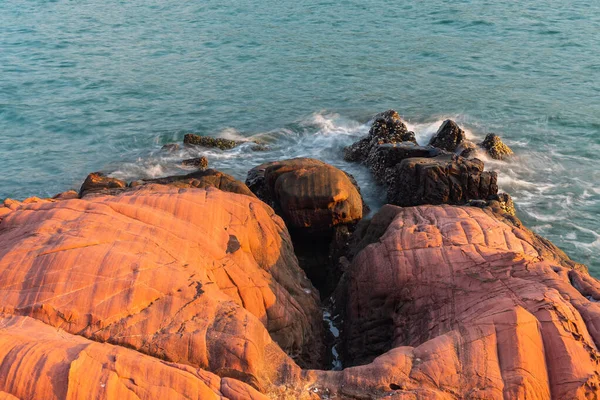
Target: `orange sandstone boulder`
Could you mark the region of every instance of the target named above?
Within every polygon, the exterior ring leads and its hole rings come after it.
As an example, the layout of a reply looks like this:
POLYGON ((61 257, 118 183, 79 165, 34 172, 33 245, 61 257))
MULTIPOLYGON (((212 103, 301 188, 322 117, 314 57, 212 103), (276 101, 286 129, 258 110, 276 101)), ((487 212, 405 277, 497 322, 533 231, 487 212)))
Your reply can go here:
POLYGON ((590 399, 599 397, 600 283, 548 242, 524 228, 513 215, 497 213, 502 207, 424 206, 405 208, 386 206, 369 222, 363 222, 354 235, 352 259, 334 296, 344 321, 339 346, 346 369, 341 371, 301 370, 293 360, 306 367, 319 366, 321 325, 317 293, 298 266, 284 222, 256 198, 215 189, 179 188, 150 184, 115 195, 72 200, 6 202, 0 222, 0 399, 98 398, 103 399, 139 398, 250 399, 590 399))
POLYGON ((263 400, 267 398, 243 382, 220 377, 209 372, 186 365, 163 361, 120 346, 94 342, 80 336, 73 335, 28 317, 1 315, 0 320, 0 399, 82 399, 86 398, 107 399, 197 399, 215 400, 224 399, 247 400, 263 400))
MULTIPOLYGON (((28 316, 55 328, 101 343, 109 343, 133 349, 159 359, 210 371, 222 377, 231 377, 261 390, 281 380, 298 369, 282 348, 303 366, 318 366, 321 353, 321 317, 318 294, 299 267, 283 222, 271 209, 254 197, 225 192, 215 189, 181 189, 159 185, 147 185, 118 195, 22 205, 5 215, 0 224, 0 313, 7 316, 28 316)), ((225 381, 229 391, 239 391, 235 383, 225 381)))
POLYGON ((581 268, 574 268, 560 253, 548 258, 540 249, 539 239, 526 230, 505 222, 488 210, 443 205, 405 208, 385 206, 370 233, 368 227, 359 231, 365 238, 344 279, 337 299, 344 302, 344 353, 346 365, 371 364, 349 368, 337 375, 314 373, 313 378, 323 387, 350 395, 364 394, 367 387, 398 399, 550 399, 582 399, 595 398, 600 395, 599 364, 600 323, 599 282, 581 268), (384 231, 380 238, 374 233, 384 231))

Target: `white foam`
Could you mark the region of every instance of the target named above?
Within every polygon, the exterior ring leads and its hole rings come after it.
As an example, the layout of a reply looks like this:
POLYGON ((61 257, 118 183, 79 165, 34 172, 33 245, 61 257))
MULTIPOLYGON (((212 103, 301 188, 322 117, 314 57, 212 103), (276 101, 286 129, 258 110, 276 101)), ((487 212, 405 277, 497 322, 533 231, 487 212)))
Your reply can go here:
POLYGON ((311 116, 300 123, 301 127, 310 128, 317 128, 316 135, 342 135, 359 136, 366 135, 368 132, 370 124, 362 124, 357 121, 341 117, 338 113, 327 113, 324 111, 312 114, 311 116))
POLYGON ((413 131, 415 133, 415 137, 417 141, 420 145, 427 145, 432 137, 438 130, 440 126, 446 118, 431 122, 421 123, 412 123, 408 121, 403 121, 407 127, 409 131, 413 131))
POLYGON ((217 134, 217 138, 218 137, 231 140, 242 141, 248 141, 247 137, 242 135, 239 131, 234 128, 230 127, 227 127, 223 129, 217 134))

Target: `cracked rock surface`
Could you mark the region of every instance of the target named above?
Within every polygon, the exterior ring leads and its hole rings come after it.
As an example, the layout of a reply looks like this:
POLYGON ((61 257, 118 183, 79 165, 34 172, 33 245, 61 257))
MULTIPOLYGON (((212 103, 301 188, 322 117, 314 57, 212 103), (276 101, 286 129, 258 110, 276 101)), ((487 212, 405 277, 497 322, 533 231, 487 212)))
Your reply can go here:
MULTIPOLYGON (((53 333, 57 329, 84 339, 80 348, 63 350, 75 362, 82 347, 93 346, 103 358, 115 347, 101 348, 97 343, 118 345, 121 353, 145 353, 163 366, 158 360, 189 366, 193 370, 204 370, 242 382, 257 390, 263 390, 298 368, 284 351, 304 367, 318 366, 320 353, 321 323, 318 294, 299 267, 284 223, 269 207, 254 197, 225 192, 215 189, 181 189, 158 185, 145 185, 120 195, 58 201, 42 201, 16 205, 1 216, 0 233, 0 317, 17 325, 24 320, 29 328, 53 333)), ((49 385, 68 392, 73 384, 69 373, 46 366, 40 358, 39 370, 56 378, 49 385)), ((22 387, 10 378, 9 392, 20 398, 35 398, 32 387, 22 387)), ((55 338, 35 349, 39 357, 55 338)), ((28 373, 27 365, 14 365, 20 375, 28 373)), ((36 347, 37 339, 24 345, 5 339, 16 346, 36 347)), ((1 329, 0 338, 7 336, 7 329, 1 329)), ((182 388, 174 387, 176 392, 183 396, 182 388)), ((162 367, 168 376, 172 368, 162 367)), ((231 383, 230 391, 241 384, 231 383)))
POLYGON ((559 251, 551 251, 539 237, 516 224, 509 223, 487 209, 443 205, 403 208, 385 205, 381 220, 376 220, 372 230, 381 232, 384 219, 388 225, 379 238, 369 236, 369 228, 361 230, 366 241, 348 269, 344 290, 345 304, 344 315, 345 352, 353 364, 372 364, 346 369, 343 381, 347 391, 357 390, 366 382, 394 392, 394 398, 459 399, 580 399, 595 398, 600 390, 599 382, 600 304, 593 300, 599 298, 600 283, 588 275, 586 268, 571 261, 559 251))
POLYGON ((519 220, 496 205, 465 206, 431 205, 404 208, 386 205, 369 221, 362 221, 352 239, 349 263, 334 295, 337 311, 342 313, 340 350, 346 368, 341 371, 312 370, 320 364, 322 329, 318 295, 298 265, 283 221, 265 204, 254 197, 207 188, 182 188, 149 184, 112 196, 6 201, 0 209, 0 399, 127 398, 260 399, 591 399, 600 396, 599 364, 600 322, 600 282, 549 242, 523 227, 519 220))

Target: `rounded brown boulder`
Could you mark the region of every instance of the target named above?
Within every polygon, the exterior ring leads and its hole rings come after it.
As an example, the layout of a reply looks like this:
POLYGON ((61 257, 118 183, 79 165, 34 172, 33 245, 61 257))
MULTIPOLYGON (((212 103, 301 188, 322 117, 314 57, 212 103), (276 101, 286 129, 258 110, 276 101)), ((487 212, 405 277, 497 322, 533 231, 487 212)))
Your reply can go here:
POLYGON ((249 171, 246 183, 251 190, 260 198, 275 209, 282 217, 289 227, 317 231, 327 230, 338 225, 354 223, 360 220, 363 214, 363 202, 359 191, 353 182, 351 177, 337 168, 316 159, 304 158, 299 158, 267 163, 258 166, 249 171))

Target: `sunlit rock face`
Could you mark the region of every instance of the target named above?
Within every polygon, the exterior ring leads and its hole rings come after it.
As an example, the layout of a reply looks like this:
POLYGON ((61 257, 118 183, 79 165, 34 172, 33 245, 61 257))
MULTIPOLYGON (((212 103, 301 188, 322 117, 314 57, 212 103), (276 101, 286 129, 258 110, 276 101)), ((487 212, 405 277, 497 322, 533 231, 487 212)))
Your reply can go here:
POLYGON ((111 196, 7 201, 0 209, 0 399, 45 399, 86 398, 91 392, 98 399, 156 398, 240 399, 587 399, 599 395, 600 283, 553 245, 523 227, 518 219, 498 206, 385 206, 369 221, 362 221, 350 240, 349 263, 333 296, 342 320, 339 345, 344 371, 310 369, 321 365, 323 335, 318 294, 296 262, 287 228, 271 208, 255 197, 208 188, 182 188, 149 184, 111 196))
POLYGON ((285 226, 269 207, 254 197, 208 189, 181 189, 158 185, 147 185, 116 196, 21 204, 3 214, 0 226, 0 310, 5 318, 28 316, 54 328, 98 342, 119 345, 164 360, 211 371, 223 377, 234 377, 259 389, 286 372, 281 364, 290 364, 290 370, 297 368, 281 349, 288 353, 302 366, 319 366, 321 326, 318 294, 299 267, 285 226))
POLYGON ((600 305, 592 299, 600 299, 600 285, 580 266, 567 259, 563 253, 524 228, 483 208, 445 206, 401 207, 386 206, 375 219, 369 236, 369 227, 362 230, 365 241, 358 245, 365 248, 356 255, 346 277, 344 327, 346 360, 355 365, 368 363, 380 355, 371 365, 347 369, 352 376, 346 384, 358 386, 365 382, 404 395, 397 398, 585 399, 598 394, 600 305), (387 220, 387 228, 382 228, 383 220, 387 220))

